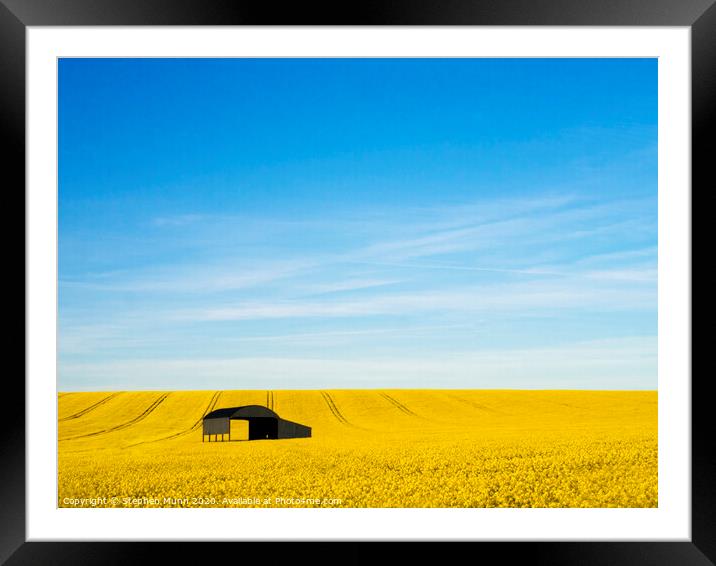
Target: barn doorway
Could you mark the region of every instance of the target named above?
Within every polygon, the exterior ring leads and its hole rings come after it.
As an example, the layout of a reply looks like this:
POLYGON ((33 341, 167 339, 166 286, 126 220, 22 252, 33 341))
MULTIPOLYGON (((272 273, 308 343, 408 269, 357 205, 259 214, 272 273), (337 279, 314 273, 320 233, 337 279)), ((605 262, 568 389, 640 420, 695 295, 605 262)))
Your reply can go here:
POLYGON ((244 441, 249 440, 249 421, 242 419, 230 419, 230 439, 233 440, 244 441))
POLYGON ((248 419, 249 424, 248 437, 249 440, 271 439, 278 439, 278 419, 267 417, 255 417, 248 419))

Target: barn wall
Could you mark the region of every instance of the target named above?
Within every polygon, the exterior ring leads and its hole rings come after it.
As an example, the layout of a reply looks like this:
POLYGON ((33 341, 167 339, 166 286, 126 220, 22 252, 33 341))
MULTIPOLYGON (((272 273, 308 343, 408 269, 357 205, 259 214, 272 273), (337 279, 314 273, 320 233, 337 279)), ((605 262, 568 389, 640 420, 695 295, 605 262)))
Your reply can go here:
POLYGON ((311 437, 311 428, 304 425, 282 419, 278 419, 278 438, 306 438, 311 437))
POLYGON ((210 434, 226 434, 230 433, 230 422, 228 418, 220 418, 216 419, 205 419, 203 422, 203 434, 207 435, 210 434))

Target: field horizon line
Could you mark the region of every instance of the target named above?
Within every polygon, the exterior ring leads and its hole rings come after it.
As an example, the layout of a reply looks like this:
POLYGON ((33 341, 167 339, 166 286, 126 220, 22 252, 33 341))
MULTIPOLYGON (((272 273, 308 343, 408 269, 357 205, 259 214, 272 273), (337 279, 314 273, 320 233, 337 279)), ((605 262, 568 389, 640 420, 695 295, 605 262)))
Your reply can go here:
POLYGON ((56 394, 78 393, 123 392, 173 392, 180 391, 195 392, 232 391, 265 391, 270 390, 274 391, 307 392, 334 391, 458 391, 525 392, 658 392, 658 389, 610 389, 588 388, 469 388, 458 388, 450 387, 446 388, 424 387, 384 387, 366 388, 344 387, 287 389, 267 387, 269 388, 222 388, 200 389, 181 388, 177 389, 106 389, 84 390, 58 390, 56 394))

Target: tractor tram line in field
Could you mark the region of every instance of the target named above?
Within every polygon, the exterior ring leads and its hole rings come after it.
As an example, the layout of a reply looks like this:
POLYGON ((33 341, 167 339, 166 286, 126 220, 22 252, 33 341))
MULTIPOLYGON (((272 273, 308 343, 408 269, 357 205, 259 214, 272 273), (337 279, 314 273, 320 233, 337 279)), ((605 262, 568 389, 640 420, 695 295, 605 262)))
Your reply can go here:
POLYGON ((387 394, 383 393, 380 393, 381 398, 382 397, 406 415, 418 418, 423 418, 395 399, 387 394))
POLYGON ((215 391, 207 407, 204 412, 201 416, 190 428, 173 435, 162 440, 168 439, 183 435, 188 434, 198 429, 202 425, 203 419, 207 414, 214 410, 217 404, 222 392, 220 391, 215 391))
POLYGON ((347 420, 341 412, 335 402, 332 396, 328 393, 324 391, 320 392, 330 411, 336 419, 343 425, 363 430, 367 430, 352 423, 347 420))
POLYGON ((98 436, 126 429, 142 421, 167 399, 170 393, 162 394, 156 399, 139 415, 130 420, 113 427, 89 433, 66 438, 59 439, 59 441, 65 441, 98 436))
POLYGON ((79 418, 96 409, 108 402, 119 394, 119 392, 115 392, 107 396, 85 408, 71 415, 58 419, 58 422, 63 422, 79 418))
POLYGON ((269 410, 275 411, 275 403, 274 392, 272 391, 267 391, 266 406, 269 410))
POLYGON ((202 425, 204 416, 213 411, 216 406, 221 395, 222 391, 215 391, 212 396, 207 407, 199 419, 189 428, 173 434, 169 436, 151 440, 140 442, 123 447, 125 448, 129 448, 140 445, 154 443, 162 441, 169 440, 181 437, 191 433, 199 429, 202 425))
POLYGON ((480 411, 491 413, 496 413, 501 412, 494 409, 486 406, 463 398, 453 394, 446 394, 447 397, 461 403, 469 406, 480 411))
POLYGON ((372 432, 371 429, 361 426, 355 424, 347 420, 338 407, 335 401, 331 395, 327 392, 321 390, 321 394, 324 400, 330 411, 339 423, 357 430, 372 432))
POLYGON ((322 391, 321 394, 334 417, 340 422, 345 425, 349 426, 351 425, 340 412, 331 396, 327 393, 322 391))
POLYGON ((439 419, 422 415, 415 412, 406 405, 384 392, 377 393, 385 400, 405 415, 424 422, 440 426, 452 426, 452 423, 444 421, 443 419, 439 419))

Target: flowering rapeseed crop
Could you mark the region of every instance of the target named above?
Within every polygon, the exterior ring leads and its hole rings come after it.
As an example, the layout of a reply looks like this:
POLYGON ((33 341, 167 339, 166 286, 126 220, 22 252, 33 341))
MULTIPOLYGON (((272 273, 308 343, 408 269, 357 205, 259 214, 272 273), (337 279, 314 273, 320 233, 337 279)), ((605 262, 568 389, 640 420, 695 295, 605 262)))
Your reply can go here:
POLYGON ((657 507, 657 392, 651 391, 336 390, 332 391, 211 391, 68 393, 59 395, 58 506, 223 507, 266 506, 423 507, 657 507), (281 417, 313 427, 313 438, 219 443, 201 443, 201 418, 210 409, 252 404, 270 405, 281 417))

